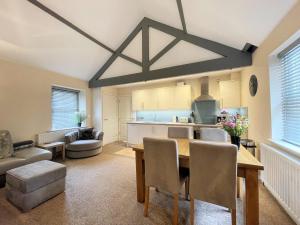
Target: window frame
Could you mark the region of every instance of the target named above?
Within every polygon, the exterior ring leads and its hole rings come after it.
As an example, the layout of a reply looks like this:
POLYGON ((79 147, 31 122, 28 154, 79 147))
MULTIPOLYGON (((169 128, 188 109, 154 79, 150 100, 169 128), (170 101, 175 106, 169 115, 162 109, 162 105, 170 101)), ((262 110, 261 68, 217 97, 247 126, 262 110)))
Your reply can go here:
MULTIPOLYGON (((283 60, 290 52, 296 48, 299 48, 300 46, 300 37, 295 41, 294 41, 287 47, 280 52, 279 52, 277 56, 280 62, 281 67, 282 67, 280 72, 281 86, 281 91, 280 89, 281 95, 281 99, 282 126, 282 130, 283 128, 282 134, 281 141, 288 143, 295 146, 300 147, 300 143, 295 143, 294 141, 290 141, 286 139, 288 137, 285 137, 285 128, 287 128, 283 125, 287 123, 286 117, 283 114, 284 110, 282 106, 284 105, 283 101, 286 100, 286 99, 283 94, 284 90, 284 87, 282 87, 283 79, 288 79, 283 77, 288 75, 285 74, 286 70, 286 69, 290 70, 291 68, 285 68, 283 64, 284 64, 283 60)), ((300 54, 299 56, 299 64, 300 62, 300 54)))
POLYGON ((51 87, 51 129, 54 130, 61 130, 73 128, 75 128, 78 126, 66 127, 60 128, 54 127, 53 118, 53 112, 54 114, 53 105, 53 100, 52 95, 53 97, 53 92, 54 90, 61 91, 76 93, 77 96, 76 101, 77 105, 76 106, 76 112, 79 112, 80 110, 80 92, 82 91, 78 90, 54 85, 52 86, 51 87))
POLYGON ((281 98, 282 93, 281 82, 281 72, 279 67, 281 66, 280 56, 284 54, 294 47, 295 43, 300 39, 300 30, 298 30, 269 54, 268 58, 269 74, 270 101, 271 117, 271 137, 267 140, 269 144, 273 145, 275 147, 296 157, 300 157, 300 147, 294 144, 288 143, 290 142, 283 141, 283 120, 281 98))

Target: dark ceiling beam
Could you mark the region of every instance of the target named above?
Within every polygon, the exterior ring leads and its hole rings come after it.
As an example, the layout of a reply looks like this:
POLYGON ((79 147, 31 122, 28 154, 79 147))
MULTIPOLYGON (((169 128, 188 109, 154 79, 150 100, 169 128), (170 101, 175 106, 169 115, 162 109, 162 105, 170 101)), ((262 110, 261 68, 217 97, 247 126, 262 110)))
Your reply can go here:
POLYGON ((241 51, 240 50, 227 46, 223 44, 206 39, 193 35, 185 33, 181 30, 170 26, 151 19, 145 17, 145 22, 149 24, 149 26, 159 30, 163 32, 176 37, 182 40, 184 40, 191 43, 195 45, 206 49, 216 53, 225 57, 225 56, 234 55, 237 51, 241 51))
POLYGON ((174 77, 181 76, 189 74, 189 75, 197 73, 209 72, 214 71, 230 69, 240 67, 251 65, 252 61, 251 55, 248 57, 244 58, 244 56, 242 61, 238 56, 232 59, 225 57, 217 59, 210 60, 194 63, 177 66, 148 71, 149 72, 143 73, 138 73, 115 77, 98 80, 90 83, 90 87, 100 87, 116 85, 154 80, 158 80, 158 79, 174 77))
MULTIPOLYGON (((36 0, 26 0, 29 2, 42 10, 61 22, 69 27, 75 31, 79 33, 91 41, 95 43, 111 53, 115 53, 115 51, 111 48, 99 41, 95 38, 90 35, 75 25, 58 14, 49 8, 38 1, 36 0)), ((142 65, 142 63, 132 58, 121 53, 120 52, 119 56, 131 62, 140 66, 142 65)))
POLYGON ((125 74, 121 76, 109 78, 99 79, 101 76, 117 57, 115 53, 104 65, 98 72, 89 82, 89 87, 99 87, 122 84, 165 78, 167 78, 198 73, 222 70, 248 66, 252 64, 252 53, 247 51, 243 51, 212 41, 188 34, 183 31, 150 19, 145 17, 123 43, 119 48, 120 53, 137 34, 142 29, 142 42, 143 60, 142 65, 143 69, 142 72, 133 74, 125 74), (221 58, 182 65, 175 66, 154 70, 150 70, 150 65, 158 59, 176 45, 176 42, 181 40, 186 41, 195 45, 219 54, 221 58), (149 62, 149 27, 152 27, 177 38, 160 52, 149 62))
POLYGON ((142 62, 139 61, 135 59, 121 53, 120 52, 119 56, 124 59, 137 65, 141 67, 142 67, 142 62))
POLYGON ((242 51, 245 52, 252 53, 250 54, 254 53, 257 48, 258 47, 249 43, 246 43, 245 46, 244 46, 242 51))
POLYGON ((166 53, 177 44, 180 40, 181 39, 176 38, 166 46, 157 54, 150 60, 150 65, 154 64, 154 63, 166 53))
POLYGON ((116 51, 108 60, 97 72, 90 81, 89 83, 93 83, 93 82, 98 80, 108 68, 117 58, 120 54, 128 45, 136 36, 142 29, 142 26, 144 22, 144 20, 142 20, 129 35, 125 40, 118 48, 116 51))
POLYGON ((187 33, 187 30, 185 20, 183 8, 181 0, 175 0, 177 1, 177 5, 181 21, 183 29, 184 32, 187 33))
POLYGON ((142 60, 143 68, 142 70, 144 73, 149 71, 150 67, 149 56, 149 28, 148 24, 147 24, 143 22, 142 25, 142 60))

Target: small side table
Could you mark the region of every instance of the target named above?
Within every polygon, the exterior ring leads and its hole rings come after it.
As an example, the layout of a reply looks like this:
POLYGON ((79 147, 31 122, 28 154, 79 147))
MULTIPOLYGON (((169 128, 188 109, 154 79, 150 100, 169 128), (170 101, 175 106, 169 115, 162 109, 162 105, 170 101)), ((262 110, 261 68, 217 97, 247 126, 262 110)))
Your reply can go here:
POLYGON ((65 160, 65 143, 63 142, 54 142, 50 143, 47 143, 39 145, 38 146, 38 147, 49 150, 55 149, 56 152, 58 148, 60 148, 62 152, 62 159, 65 160))

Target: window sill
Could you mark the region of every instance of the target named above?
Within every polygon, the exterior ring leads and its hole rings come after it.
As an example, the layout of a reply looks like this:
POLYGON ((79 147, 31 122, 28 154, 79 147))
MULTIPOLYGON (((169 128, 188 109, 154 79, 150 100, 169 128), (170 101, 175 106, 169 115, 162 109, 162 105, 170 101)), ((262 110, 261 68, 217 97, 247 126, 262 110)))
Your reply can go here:
POLYGON ((284 141, 280 140, 269 139, 269 141, 272 145, 281 149, 299 158, 300 158, 300 147, 297 146, 284 141))
POLYGON ((83 128, 87 128, 85 127, 71 127, 69 128, 64 128, 52 129, 47 132, 51 132, 60 131, 67 130, 76 129, 83 128))

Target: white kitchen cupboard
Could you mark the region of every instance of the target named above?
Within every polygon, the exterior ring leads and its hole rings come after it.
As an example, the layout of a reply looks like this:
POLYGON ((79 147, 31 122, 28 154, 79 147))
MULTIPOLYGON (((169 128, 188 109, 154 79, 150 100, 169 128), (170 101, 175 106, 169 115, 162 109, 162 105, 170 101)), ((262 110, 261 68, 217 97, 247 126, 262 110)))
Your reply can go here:
POLYGON ((160 125, 142 124, 128 124, 128 144, 139 144, 143 143, 143 139, 144 137, 163 138, 167 138, 168 136, 168 126, 164 125, 160 125))
POLYGON ((230 80, 228 81, 220 81, 219 86, 220 84, 220 103, 221 108, 237 108, 241 106, 241 94, 240 81, 236 80, 230 80))
POLYGON ((172 109, 180 110, 181 109, 190 109, 191 107, 191 86, 189 85, 183 85, 181 86, 176 86, 174 92, 174 96, 172 109))
POLYGON ((170 109, 173 107, 174 101, 174 88, 172 87, 165 87, 161 88, 153 89, 155 92, 157 103, 157 109, 160 110, 170 109))
POLYGON ((139 125, 137 124, 128 124, 127 127, 127 133, 128 143, 133 144, 138 144, 139 140, 139 128, 138 130, 139 125))
POLYGON ((144 110, 144 104, 145 94, 145 90, 137 90, 132 93, 132 109, 133 111, 137 111, 144 110))
POLYGON ((191 85, 183 85, 181 86, 168 87, 149 89, 133 91, 132 94, 132 111, 155 110, 176 110, 191 109, 191 85))
POLYGON ((144 109, 142 110, 153 110, 157 109, 157 103, 158 95, 157 97, 156 92, 152 91, 152 89, 148 89, 144 90, 144 109))

